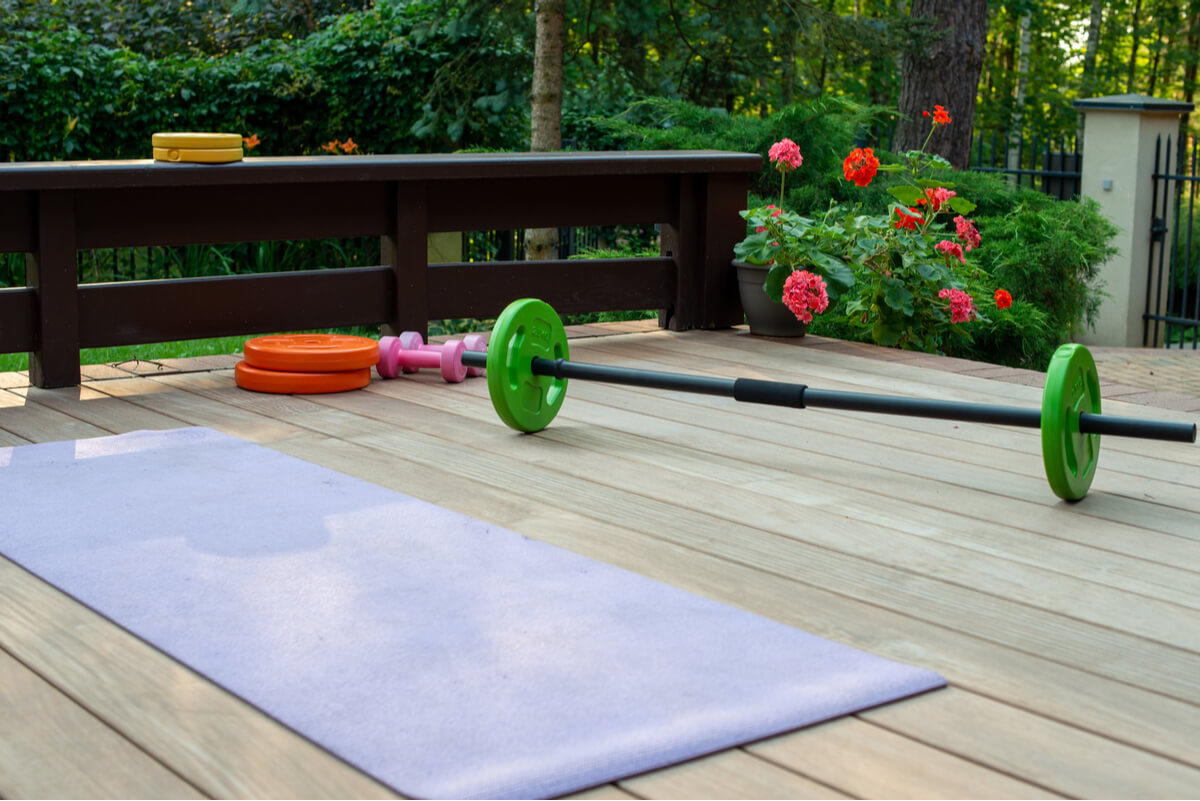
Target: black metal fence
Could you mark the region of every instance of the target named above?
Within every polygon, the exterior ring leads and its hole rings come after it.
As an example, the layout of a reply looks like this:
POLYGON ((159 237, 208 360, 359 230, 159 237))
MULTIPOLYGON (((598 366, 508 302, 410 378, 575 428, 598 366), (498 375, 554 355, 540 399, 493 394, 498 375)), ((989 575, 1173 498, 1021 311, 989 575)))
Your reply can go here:
POLYGON ((1173 144, 1171 136, 1164 143, 1160 136, 1156 144, 1154 170, 1152 176, 1152 244, 1147 274, 1147 301, 1144 322, 1143 345, 1153 346, 1158 344, 1161 324, 1163 343, 1168 347, 1198 347, 1200 331, 1200 237, 1193 237, 1194 224, 1200 211, 1196 205, 1198 141, 1193 137, 1178 138, 1173 144))
POLYGON ((1077 199, 1080 194, 1082 157, 1077 140, 1059 136, 1056 150, 1054 139, 1045 138, 1041 143, 1035 134, 1028 143, 1023 137, 1011 142, 1006 134, 980 132, 975 136, 969 169, 973 171, 998 173, 1015 176, 1016 185, 1038 190, 1062 200, 1077 199))

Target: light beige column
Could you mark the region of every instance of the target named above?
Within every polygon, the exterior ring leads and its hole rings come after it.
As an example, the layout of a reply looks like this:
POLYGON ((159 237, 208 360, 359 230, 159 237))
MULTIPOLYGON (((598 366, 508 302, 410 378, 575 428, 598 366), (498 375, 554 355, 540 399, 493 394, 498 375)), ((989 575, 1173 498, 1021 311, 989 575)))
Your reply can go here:
MULTIPOLYGON (((1095 329, 1077 332, 1076 339, 1087 344, 1111 346, 1143 346, 1143 315, 1146 311, 1148 274, 1152 264, 1157 271, 1159 243, 1152 242, 1153 180, 1156 144, 1160 149, 1160 172, 1174 159, 1166 153, 1168 137, 1174 152, 1181 113, 1191 111, 1193 104, 1132 94, 1082 99, 1073 104, 1085 114, 1081 187, 1081 195, 1096 199, 1103 213, 1120 229, 1113 243, 1119 252, 1103 265, 1099 275, 1109 296, 1102 301, 1095 329)), ((1172 225, 1173 202, 1161 209, 1161 185, 1159 217, 1164 217, 1169 230, 1172 225)), ((1164 270, 1169 265, 1169 252, 1164 254, 1164 270)), ((1159 341, 1147 344, 1160 345, 1163 327, 1159 325, 1159 341)), ((1165 311, 1165 294, 1160 301, 1165 311)), ((1157 281, 1156 271, 1149 278, 1157 281)), ((1151 298, 1156 293, 1151 283, 1151 298)))

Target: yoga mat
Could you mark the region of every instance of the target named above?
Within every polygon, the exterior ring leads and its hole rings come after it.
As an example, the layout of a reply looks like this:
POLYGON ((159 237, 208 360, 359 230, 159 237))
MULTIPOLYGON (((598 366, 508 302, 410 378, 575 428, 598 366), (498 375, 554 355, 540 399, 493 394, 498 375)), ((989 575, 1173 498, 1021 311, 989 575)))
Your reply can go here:
POLYGON ((897 664, 351 477, 207 429, 189 428, 0 449, 0 553, 403 794, 435 798, 537 798, 568 793, 939 687, 945 681, 930 671, 897 664))

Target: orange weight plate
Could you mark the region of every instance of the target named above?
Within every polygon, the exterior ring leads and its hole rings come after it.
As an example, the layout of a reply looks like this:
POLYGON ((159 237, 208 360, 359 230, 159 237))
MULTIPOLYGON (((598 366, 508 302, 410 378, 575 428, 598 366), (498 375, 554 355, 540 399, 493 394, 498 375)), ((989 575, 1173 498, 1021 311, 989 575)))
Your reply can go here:
POLYGON ((260 392, 283 394, 319 394, 345 391, 362 388, 370 383, 371 373, 369 367, 355 370, 332 372, 295 372, 260 369, 240 360, 235 366, 235 381, 239 387, 260 392))
POLYGON ((379 345, 376 340, 364 337, 330 334, 296 334, 257 337, 247 341, 244 346, 244 358, 249 365, 268 370, 278 370, 298 372, 329 372, 353 370, 372 367, 379 360, 379 345))

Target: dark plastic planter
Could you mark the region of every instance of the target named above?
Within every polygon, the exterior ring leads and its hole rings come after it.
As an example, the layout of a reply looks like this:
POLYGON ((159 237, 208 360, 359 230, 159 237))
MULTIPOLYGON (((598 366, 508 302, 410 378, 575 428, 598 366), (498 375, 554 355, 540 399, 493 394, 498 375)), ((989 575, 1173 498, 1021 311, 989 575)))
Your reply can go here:
POLYGON ((807 325, 799 320, 782 303, 773 301, 764 293, 763 286, 770 266, 750 264, 734 260, 733 264, 736 269, 741 300, 751 334, 762 336, 787 337, 805 336, 807 325))

